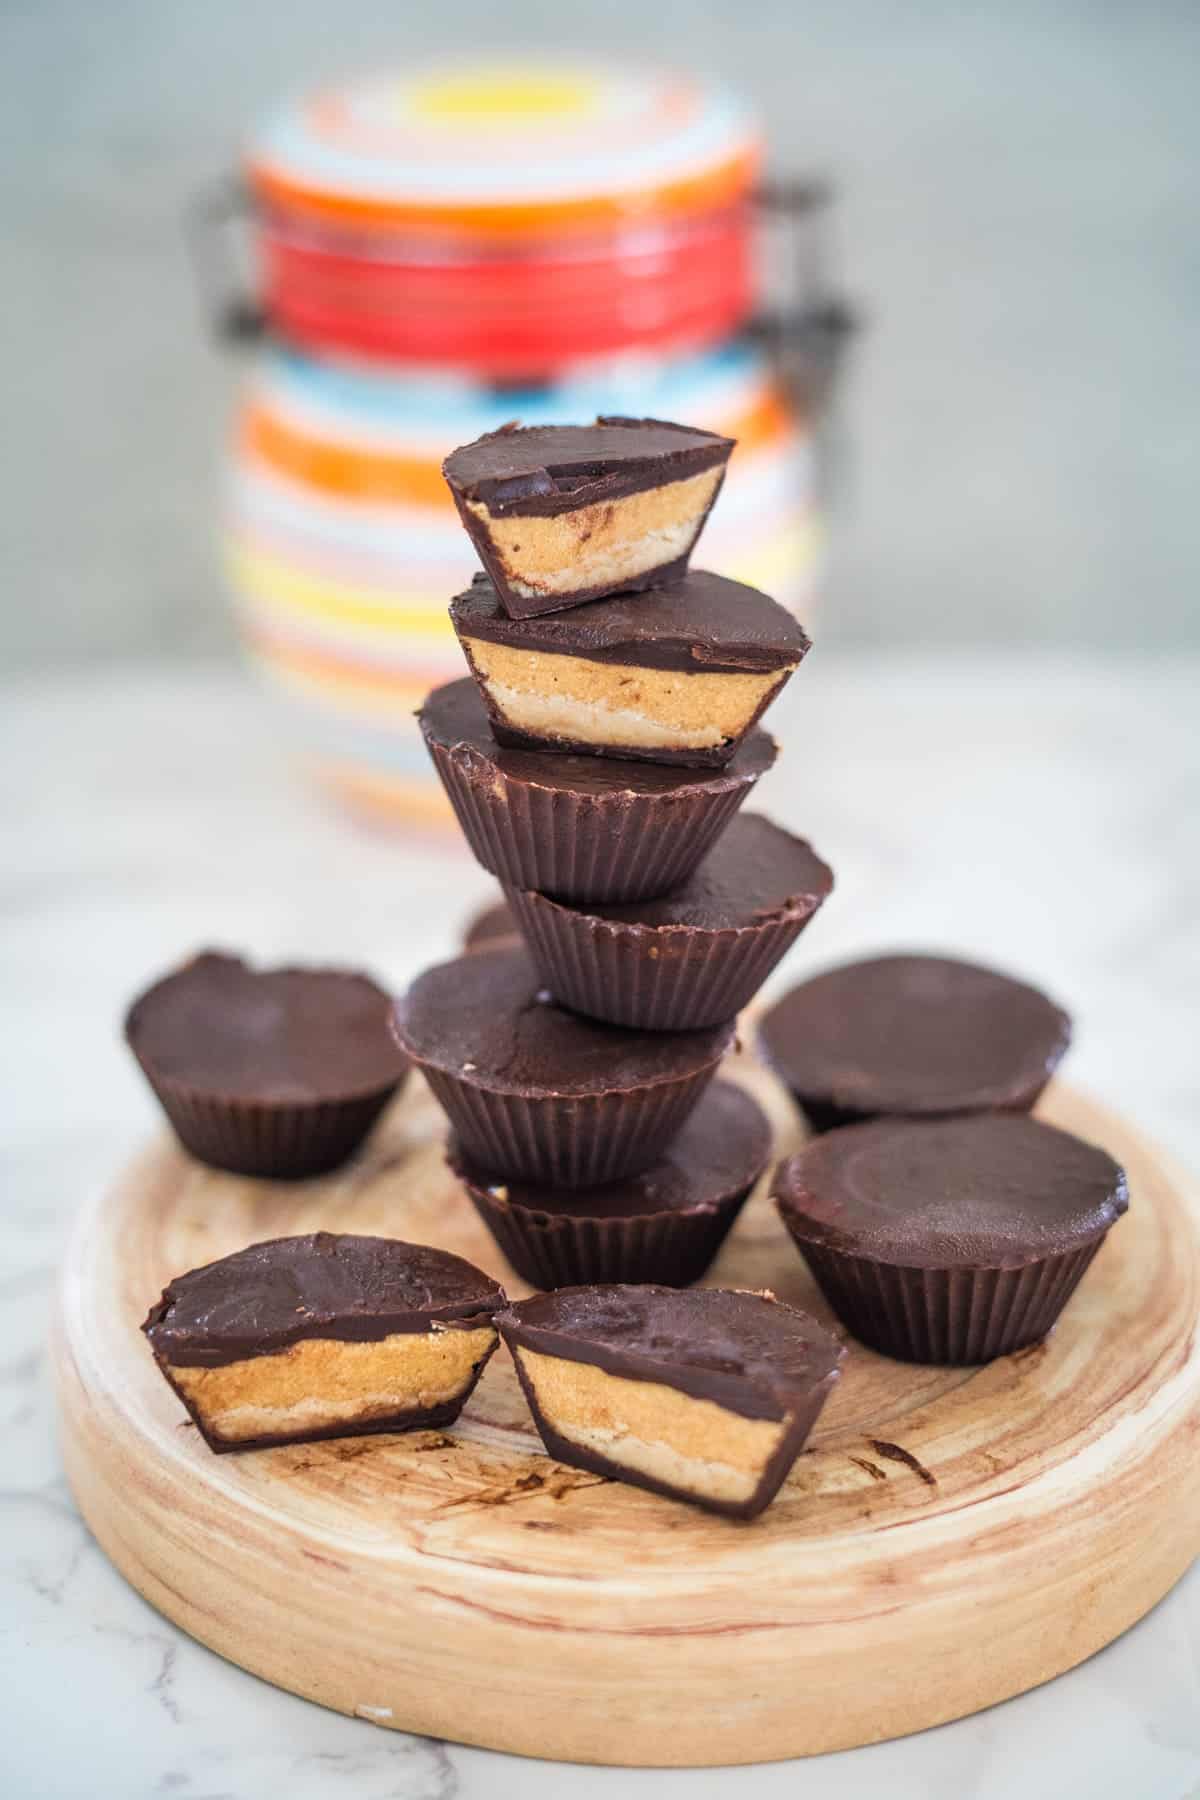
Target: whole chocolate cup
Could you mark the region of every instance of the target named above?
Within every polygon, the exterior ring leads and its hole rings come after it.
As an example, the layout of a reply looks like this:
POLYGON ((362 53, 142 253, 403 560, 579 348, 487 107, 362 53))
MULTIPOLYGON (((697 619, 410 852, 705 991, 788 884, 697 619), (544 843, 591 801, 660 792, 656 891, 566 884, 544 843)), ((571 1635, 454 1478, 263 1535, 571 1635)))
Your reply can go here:
POLYGON ((267 1179, 296 1180, 323 1174, 345 1162, 356 1151, 408 1074, 408 1064, 398 1054, 386 1027, 392 998, 368 978, 352 971, 321 969, 252 970, 238 957, 206 951, 154 984, 131 1004, 123 1026, 126 1040, 181 1144, 198 1160, 226 1172, 267 1179), (264 1075, 254 1045, 264 1006, 285 1008, 275 1035, 279 1048, 266 1059, 273 1072, 264 1075), (170 1057, 163 1055, 164 1008, 175 1014, 169 1029, 170 1057), (255 1073, 238 1064, 246 1045, 255 1073), (238 1023, 246 1019, 244 1040, 238 1023))
POLYGON ((998 971, 949 957, 904 953, 865 958, 833 968, 796 985, 762 1016, 756 1029, 761 1056, 796 1098, 816 1135, 882 1117, 924 1119, 988 1112, 1024 1114, 1033 1109, 1071 1043, 1071 1018, 1037 989, 998 971))
POLYGON ((667 893, 687 879, 775 759, 778 745, 763 729, 753 730, 724 769, 697 772, 646 762, 628 762, 502 748, 493 737, 475 681, 466 678, 433 691, 418 716, 429 753, 475 858, 508 887, 531 889, 579 903, 634 901, 667 893))
POLYGON ((401 1049, 419 1066, 449 1120, 467 1159, 489 1175, 573 1188, 598 1185, 649 1169, 688 1118, 733 1042, 733 1026, 670 1037, 625 1031, 579 1018, 553 1003, 524 949, 484 948, 423 972, 396 1006, 392 1029, 401 1049))
POLYGON ((770 1127, 754 1099, 730 1083, 716 1081, 671 1146, 659 1180, 654 1169, 648 1171, 644 1192, 596 1189, 593 1212, 586 1189, 556 1207, 553 1192, 513 1194, 506 1183, 488 1181, 465 1162, 456 1144, 449 1147, 447 1159, 508 1262, 527 1281, 540 1289, 608 1282, 649 1282, 682 1288, 699 1280, 714 1260, 770 1155, 770 1127), (665 1198, 680 1167, 702 1182, 711 1170, 711 1194, 679 1205, 665 1198), (655 1187, 662 1203, 653 1205, 655 1187))
POLYGON ((1019 1115, 980 1115, 925 1123, 886 1120, 846 1127, 822 1137, 779 1167, 773 1193, 780 1216, 831 1307, 856 1338, 883 1355, 920 1364, 977 1365, 1039 1342, 1049 1333, 1129 1199, 1124 1174, 1104 1152, 1052 1127, 1019 1115), (845 1183, 837 1170, 862 1155, 890 1165, 886 1205, 860 1198, 869 1185, 853 1173, 845 1183), (979 1203, 982 1194, 996 1210, 993 1219, 979 1203))
POLYGON ((753 998, 832 889, 833 874, 802 840, 795 839, 759 815, 743 814, 735 820, 690 881, 665 898, 645 903, 644 917, 615 917, 566 906, 540 893, 509 889, 509 904, 546 984, 563 1004, 582 1014, 618 1025, 663 1032, 698 1030, 734 1017, 753 998))

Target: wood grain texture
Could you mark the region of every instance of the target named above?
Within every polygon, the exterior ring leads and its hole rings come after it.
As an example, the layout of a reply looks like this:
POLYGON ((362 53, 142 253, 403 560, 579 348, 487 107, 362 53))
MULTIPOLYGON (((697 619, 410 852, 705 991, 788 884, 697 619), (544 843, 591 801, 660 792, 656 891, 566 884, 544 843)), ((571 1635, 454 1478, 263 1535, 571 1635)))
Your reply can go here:
MULTIPOLYGON (((1133 1199, 1049 1342, 977 1371, 911 1368, 852 1345, 843 1380, 781 1495, 756 1523, 737 1524, 551 1463, 542 1453, 505 1352, 498 1351, 454 1433, 349 1440, 213 1458, 154 1367, 137 1325, 169 1276, 263 1237, 322 1228, 389 1233, 445 1246, 492 1270, 521 1293, 441 1159, 441 1118, 416 1080, 356 1162, 337 1176, 292 1188, 215 1175, 161 1142, 81 1219, 66 1260, 56 1350, 65 1460, 82 1512, 112 1561, 152 1604, 204 1643, 280 1686, 373 1722, 535 1756, 618 1764, 730 1764, 819 1752, 905 1734, 976 1710, 1048 1679, 1096 1651, 1155 1605, 1200 1551, 1200 1212, 1195 1189, 1116 1119, 1057 1085, 1040 1114, 1104 1145, 1128 1165, 1133 1199)), ((827 1317, 813 1283, 760 1191, 748 1206, 710 1280, 764 1287, 827 1317)), ((730 1067, 767 1105, 783 1152, 798 1139, 797 1115, 771 1077, 744 1061, 730 1067)))

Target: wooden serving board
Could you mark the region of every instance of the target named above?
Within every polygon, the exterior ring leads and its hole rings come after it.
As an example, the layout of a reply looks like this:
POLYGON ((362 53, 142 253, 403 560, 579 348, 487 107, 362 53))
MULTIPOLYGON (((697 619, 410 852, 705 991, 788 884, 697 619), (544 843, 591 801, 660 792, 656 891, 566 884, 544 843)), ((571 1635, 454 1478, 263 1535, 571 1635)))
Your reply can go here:
MULTIPOLYGON (((295 1187, 252 1182, 207 1172, 164 1141, 142 1157, 79 1224, 67 1257, 56 1345, 66 1467, 85 1518, 112 1561, 152 1604, 202 1642, 279 1686, 375 1723, 540 1757, 618 1764, 730 1764, 819 1752, 897 1736, 966 1714, 1047 1680, 1104 1646, 1157 1603, 1200 1551, 1200 1211, 1195 1190, 1119 1121, 1059 1085, 1042 1108, 1045 1117, 1103 1144, 1128 1166, 1133 1206, 1106 1244, 1049 1342, 976 1371, 910 1367, 852 1345, 842 1381, 787 1484, 758 1522, 738 1524, 555 1464, 544 1456, 502 1348, 454 1432, 358 1439, 220 1457, 210 1454, 155 1368, 137 1326, 169 1276, 265 1237, 320 1228, 384 1233, 443 1245, 494 1271, 521 1293, 441 1160, 441 1117, 416 1077, 357 1163, 335 1177, 295 1187)), ((824 1315, 815 1287, 761 1192, 750 1202, 710 1280, 762 1288, 824 1315)), ((800 1138, 796 1112, 771 1078, 744 1060, 730 1070, 765 1102, 785 1151, 800 1138)))

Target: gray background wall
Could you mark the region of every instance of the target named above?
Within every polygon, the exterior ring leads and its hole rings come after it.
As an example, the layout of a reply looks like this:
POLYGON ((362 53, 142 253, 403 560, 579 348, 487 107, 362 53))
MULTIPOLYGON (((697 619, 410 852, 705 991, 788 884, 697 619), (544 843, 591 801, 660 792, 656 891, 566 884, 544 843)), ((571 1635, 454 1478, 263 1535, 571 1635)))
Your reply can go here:
POLYGON ((842 489, 824 641, 1184 645, 1197 642, 1200 252, 1196 199, 1200 6, 1010 0, 994 6, 847 0, 819 7, 794 0, 599 0, 405 6, 398 0, 0 0, 0 199, 5 271, 0 286, 0 654, 8 664, 231 650, 212 544, 218 463, 232 373, 205 341, 178 229, 183 196, 229 164, 241 129, 282 90, 332 74, 495 41, 600 49, 716 68, 756 97, 769 122, 779 165, 825 167, 841 181, 840 262, 849 286, 872 313, 844 408, 853 452, 842 489))

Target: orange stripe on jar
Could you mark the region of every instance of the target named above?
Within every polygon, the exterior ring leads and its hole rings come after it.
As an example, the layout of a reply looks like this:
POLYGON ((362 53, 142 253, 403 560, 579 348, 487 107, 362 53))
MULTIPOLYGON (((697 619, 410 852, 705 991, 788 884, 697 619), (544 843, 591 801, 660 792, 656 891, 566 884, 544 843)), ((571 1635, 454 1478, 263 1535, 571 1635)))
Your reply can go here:
POLYGON ((403 230, 434 239, 463 234, 484 239, 542 239, 606 229, 619 230, 638 220, 721 209, 743 199, 756 179, 761 163, 761 149, 755 144, 722 164, 659 186, 611 193, 540 199, 528 202, 420 202, 377 199, 360 194, 338 193, 299 184, 265 162, 251 163, 247 171, 252 190, 263 204, 328 223, 338 222, 361 229, 403 230))
MULTIPOLYGON (((261 406, 251 403, 243 412, 238 435, 241 448, 293 480, 343 499, 399 502, 453 511, 453 505, 438 463, 421 457, 360 448, 304 433, 261 406)), ((770 390, 735 420, 705 425, 737 439, 738 449, 731 471, 735 479, 739 460, 772 445, 793 428, 786 404, 778 393, 770 390)))
POLYGON ((301 432, 253 403, 243 413, 239 433, 240 447, 258 456, 276 470, 305 485, 348 499, 394 501, 453 511, 453 505, 438 463, 421 457, 373 450, 369 452, 301 432))

